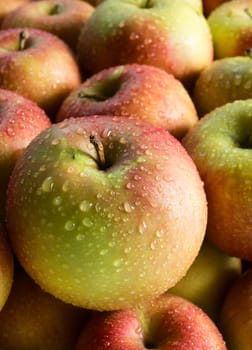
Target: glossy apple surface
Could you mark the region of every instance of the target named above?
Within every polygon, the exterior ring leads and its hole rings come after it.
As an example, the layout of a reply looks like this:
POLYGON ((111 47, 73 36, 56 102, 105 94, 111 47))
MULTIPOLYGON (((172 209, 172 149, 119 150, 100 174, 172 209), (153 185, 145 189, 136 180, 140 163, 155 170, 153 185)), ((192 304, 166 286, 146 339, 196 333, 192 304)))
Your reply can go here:
POLYGON ((60 121, 67 118, 98 114, 106 115, 129 116, 144 120, 167 130, 177 138, 182 138, 186 133, 198 120, 198 116, 195 107, 189 94, 180 81, 170 74, 158 68, 147 65, 133 64, 130 65, 118 66, 106 69, 92 76, 71 92, 63 102, 55 120, 60 121))
POLYGON ((213 322, 202 310, 188 301, 180 297, 166 294, 150 302, 144 303, 134 309, 125 310, 110 312, 96 313, 88 322, 82 332, 77 343, 75 350, 142 350, 146 349, 169 350, 180 350, 184 349, 191 350, 227 350, 222 335, 213 322))
POLYGON ((198 253, 205 234, 207 215, 205 192, 195 165, 179 141, 163 129, 142 121, 129 118, 102 116, 67 119, 42 132, 27 148, 22 158, 17 162, 8 187, 7 224, 12 243, 19 260, 29 274, 46 290, 64 301, 86 308, 102 310, 118 309, 133 305, 163 292, 176 283, 186 272, 198 253))
POLYGON ((211 241, 223 251, 232 256, 236 256, 248 261, 252 261, 252 239, 251 235, 252 223, 250 219, 252 212, 252 179, 251 136, 252 116, 251 112, 252 104, 252 99, 231 102, 217 108, 201 119, 187 134, 183 140, 183 144, 195 162, 205 186, 208 203, 208 216, 207 235, 211 241))

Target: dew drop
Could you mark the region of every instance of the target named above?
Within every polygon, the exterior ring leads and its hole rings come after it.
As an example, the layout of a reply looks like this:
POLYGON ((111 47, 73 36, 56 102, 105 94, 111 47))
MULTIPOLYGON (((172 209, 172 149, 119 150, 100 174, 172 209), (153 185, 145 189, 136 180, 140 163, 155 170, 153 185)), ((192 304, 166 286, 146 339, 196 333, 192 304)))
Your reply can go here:
POLYGON ((82 212, 88 212, 92 206, 92 203, 88 202, 90 201, 84 200, 80 203, 79 207, 82 212))
POLYGON ((65 225, 65 229, 68 231, 70 231, 74 230, 75 226, 75 223, 70 220, 66 222, 65 225))
POLYGON ((131 213, 134 209, 134 206, 130 205, 130 203, 128 203, 127 201, 123 203, 123 207, 125 212, 127 213, 131 213))
POLYGON ((82 241, 85 237, 86 236, 82 233, 81 233, 77 235, 76 238, 77 241, 82 241))
POLYGON ((90 227, 94 224, 93 223, 88 217, 86 217, 82 220, 82 224, 86 227, 90 227))
POLYGON ((146 231, 147 227, 147 225, 145 221, 143 221, 139 224, 138 229, 139 233, 142 234, 146 231))
POLYGON ((62 198, 60 196, 56 196, 58 197, 53 198, 53 203, 55 206, 59 206, 62 202, 62 198))
POLYGON ((54 185, 53 180, 51 176, 50 176, 46 178, 43 182, 41 187, 42 191, 47 192, 51 192, 53 188, 54 185))

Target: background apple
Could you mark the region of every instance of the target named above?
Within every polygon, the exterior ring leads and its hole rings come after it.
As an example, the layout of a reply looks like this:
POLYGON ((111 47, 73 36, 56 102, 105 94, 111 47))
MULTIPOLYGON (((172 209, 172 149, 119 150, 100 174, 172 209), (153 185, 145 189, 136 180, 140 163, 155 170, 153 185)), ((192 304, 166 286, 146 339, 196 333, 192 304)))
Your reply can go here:
POLYGON ((251 0, 234 0, 225 2, 217 7, 208 17, 208 21, 212 36, 214 47, 214 54, 215 58, 220 58, 234 56, 241 56, 246 54, 246 51, 251 49, 252 45, 252 27, 251 23, 252 13, 252 4, 251 0))
POLYGON ((229 289, 241 274, 242 272, 242 264, 239 258, 229 256, 214 246, 209 240, 205 240, 198 255, 186 275, 172 288, 167 292, 178 295, 192 302, 204 310, 212 320, 218 324, 220 312, 224 298, 229 289))
POLYGON ((22 6, 6 15, 2 23, 1 29, 25 27, 35 28, 47 31, 58 36, 63 40, 75 51, 80 32, 89 17, 94 12, 94 7, 84 1, 78 0, 42 0, 26 3, 28 4, 22 6))
POLYGON ((202 116, 215 108, 236 100, 252 98, 252 57, 236 56, 235 56, 218 59, 214 61, 200 73, 195 85, 192 97, 198 112, 199 116, 202 116))
POLYGON ((252 239, 251 234, 252 196, 251 149, 252 99, 235 101, 217 108, 204 117, 192 128, 188 132, 183 140, 183 144, 193 159, 198 169, 205 186, 208 203, 208 216, 207 235, 211 241, 223 251, 232 256, 236 256, 248 261, 252 261, 252 239))
POLYGON ((8 13, 25 4, 31 1, 29 0, 9 0, 8 2, 6 1, 1 1, 0 4, 0 25, 4 18, 8 13))
POLYGON ((105 69, 85 81, 78 87, 71 92, 63 102, 55 119, 58 121, 71 117, 87 116, 96 114, 124 116, 129 116, 144 120, 167 130, 180 140, 186 133, 198 120, 196 109, 189 94, 180 81, 170 74, 158 68, 147 65, 132 64, 130 65, 118 66, 105 69))
POLYGON ((252 297, 251 299, 252 291, 252 269, 250 268, 240 277, 232 287, 226 297, 222 307, 221 316, 221 322, 220 324, 221 330, 225 338, 229 350, 250 350, 252 346, 252 297))
POLYGON ((212 61, 213 51, 212 41, 208 24, 203 14, 188 2, 179 0, 167 1, 155 0, 151 2, 135 0, 106 0, 100 5, 89 19, 81 32, 77 48, 78 60, 85 76, 89 76, 105 68, 117 65, 132 63, 149 64, 163 69, 172 74, 189 87, 200 71, 212 61))
POLYGON ((6 194, 7 187, 10 175, 16 161, 33 138, 39 134, 43 130, 52 125, 49 118, 42 109, 37 106, 34 102, 14 92, 3 89, 0 89, 0 221, 5 224, 5 216, 6 194))
POLYGON ((30 349, 45 350, 66 350, 73 349, 75 345, 80 332, 86 321, 88 314, 85 310, 66 304, 41 290, 18 265, 15 270, 14 283, 7 301, 0 313, 0 345, 1 349, 10 350, 26 350, 30 349))
POLYGON ((202 0, 203 4, 203 10, 206 17, 208 17, 212 11, 223 3, 231 0, 202 0))
POLYGON ((80 84, 81 78, 77 63, 69 47, 60 39, 56 36, 48 32, 32 28, 13 28, 0 31, 0 88, 8 89, 21 94, 35 102, 52 118, 53 118, 60 104, 69 92, 80 84))
POLYGON ((183 277, 197 255, 205 235, 207 212, 205 193, 195 165, 179 141, 163 129, 142 121, 125 117, 91 116, 89 117, 67 119, 42 132, 27 148, 21 159, 17 161, 8 186, 7 225, 13 248, 19 260, 28 273, 45 290, 66 302, 89 309, 108 310, 125 308, 163 293, 183 277))
POLYGON ((80 336, 75 350, 134 350, 152 349, 163 350, 183 349, 192 350, 227 350, 221 334, 213 322, 202 310, 185 299, 167 294, 155 299, 150 302, 145 302, 134 309, 99 313, 95 313, 87 323, 80 336))

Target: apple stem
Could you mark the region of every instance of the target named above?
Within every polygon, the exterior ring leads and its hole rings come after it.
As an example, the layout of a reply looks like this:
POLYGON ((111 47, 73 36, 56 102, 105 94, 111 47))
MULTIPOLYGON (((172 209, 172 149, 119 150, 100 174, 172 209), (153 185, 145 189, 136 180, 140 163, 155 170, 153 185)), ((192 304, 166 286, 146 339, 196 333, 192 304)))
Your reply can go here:
POLYGON ((150 8, 151 6, 151 4, 152 0, 147 0, 145 4, 145 8, 150 8))
POLYGON ((25 30, 24 30, 20 32, 19 35, 19 45, 18 49, 21 51, 25 49, 26 43, 29 36, 28 32, 25 30))
POLYGON ((50 13, 50 15, 55 15, 60 13, 60 11, 61 5, 59 4, 55 4, 55 5, 52 9, 50 13))
POLYGON ((105 169, 105 162, 104 147, 101 141, 96 139, 94 135, 90 135, 89 139, 90 139, 91 144, 93 144, 97 153, 98 159, 98 161, 100 169, 105 169))
POLYGON ((251 19, 252 19, 252 15, 251 12, 249 8, 245 8, 244 11, 250 18, 251 19))

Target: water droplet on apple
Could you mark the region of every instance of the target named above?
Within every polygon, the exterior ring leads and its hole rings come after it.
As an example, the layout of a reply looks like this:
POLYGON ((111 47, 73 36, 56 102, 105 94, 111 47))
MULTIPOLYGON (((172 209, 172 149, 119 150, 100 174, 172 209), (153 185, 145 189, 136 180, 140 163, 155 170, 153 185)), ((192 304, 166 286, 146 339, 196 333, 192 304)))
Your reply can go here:
POLYGON ((87 217, 86 217, 82 220, 82 224, 86 227, 90 228, 93 224, 93 222, 87 217))
POLYGON ((118 259, 113 262, 113 266, 118 267, 120 267, 122 263, 122 259, 118 259))
POLYGON ((70 220, 68 220, 65 224, 65 228, 67 231, 71 231, 74 230, 75 226, 75 223, 70 220))
POLYGON ((61 197, 60 196, 56 196, 58 197, 53 198, 53 203, 55 206, 59 206, 62 202, 63 201, 61 197))
POLYGON ((135 207, 130 204, 130 203, 126 201, 126 202, 123 203, 123 207, 125 212, 128 213, 132 213, 130 212, 134 211, 135 207))
POLYGON ((84 200, 80 203, 79 207, 82 212, 88 212, 92 206, 92 203, 88 202, 90 201, 84 200))
POLYGON ((140 234, 142 234, 146 231, 147 227, 147 225, 145 221, 144 221, 140 222, 140 223, 138 227, 138 230, 140 234))
POLYGON ((51 176, 50 176, 46 178, 43 182, 41 186, 42 191, 47 192, 51 192, 54 186, 53 180, 51 176))
POLYGON ((85 237, 86 236, 82 233, 80 233, 76 236, 76 240, 78 241, 82 241, 85 237))

